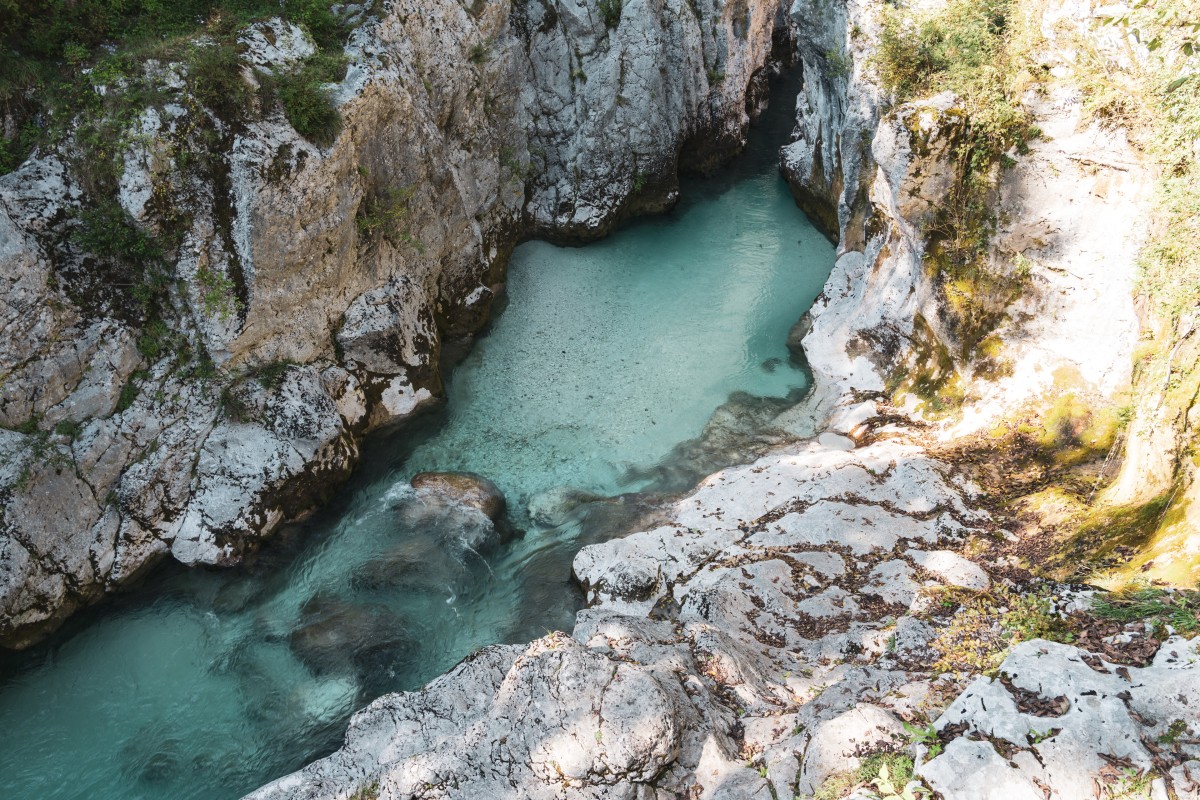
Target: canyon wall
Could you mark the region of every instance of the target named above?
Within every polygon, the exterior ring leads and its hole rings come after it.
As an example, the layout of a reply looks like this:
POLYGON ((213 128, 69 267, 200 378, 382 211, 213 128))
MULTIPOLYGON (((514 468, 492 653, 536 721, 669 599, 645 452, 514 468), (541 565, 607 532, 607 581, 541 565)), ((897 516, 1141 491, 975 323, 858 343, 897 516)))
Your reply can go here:
MULTIPOLYGON (((816 385, 811 397, 773 423, 806 440, 776 449, 751 464, 722 470, 668 506, 660 526, 580 550, 573 568, 589 599, 570 637, 554 633, 529 645, 486 648, 420 691, 383 696, 354 717, 341 750, 250 795, 251 800, 345 797, 725 798, 901 795, 910 777, 947 799, 1075 797, 1105 788, 1116 796, 1135 776, 1151 794, 1197 797, 1195 745, 1161 749, 1167 718, 1184 727, 1200 724, 1188 704, 1160 706, 1159 699, 1185 690, 1198 641, 1156 637, 1140 622, 1083 633, 1081 648, 1030 637, 993 664, 999 678, 982 677, 978 663, 954 672, 955 647, 973 647, 962 626, 971 618, 993 633, 1011 608, 1033 596, 1051 624, 1091 625, 1092 592, 1051 585, 1037 595, 1017 557, 1021 539, 1010 517, 992 514, 964 468, 931 455, 947 445, 998 449, 1009 426, 1036 426, 1064 397, 1107 410, 1138 396, 1129 463, 1161 465, 1145 495, 1170 484, 1178 432, 1147 443, 1165 410, 1133 367, 1147 316, 1135 302, 1136 266, 1154 175, 1120 131, 1085 118, 1081 93, 1067 81, 1050 83, 1022 97, 1041 132, 995 173, 982 293, 972 296, 931 265, 929 255, 961 171, 967 121, 959 97, 946 93, 891 106, 870 78, 881 3, 796 3, 789 13, 804 76, 794 141, 781 150, 781 164, 798 202, 838 244, 838 260, 823 293, 791 337, 813 369, 816 385), (913 770, 893 785, 870 759, 904 754, 913 770), (995 594, 1000 610, 961 599, 995 594)), ((1038 8, 1048 71, 1069 63, 1070 27, 1088 14, 1067 2, 1038 8)), ((1096 486, 1120 451, 1122 439, 1078 443, 1100 466, 1096 486)))
MULTIPOLYGON (((153 322, 131 315, 125 276, 81 236, 79 219, 95 206, 76 161, 85 153, 70 141, 0 178, 0 269, 5 279, 0 360, 6 366, 0 396, 0 644, 21 648, 45 635, 76 609, 120 588, 168 556, 186 564, 233 564, 261 537, 321 504, 353 468, 363 432, 402 420, 440 392, 439 356, 442 340, 467 336, 484 324, 513 245, 529 235, 576 242, 601 236, 627 215, 667 208, 676 200, 680 169, 707 169, 741 149, 749 120, 765 100, 767 75, 787 53, 783 11, 776 2, 632 1, 617 4, 615 17, 584 1, 522 3, 395 3, 357 28, 346 49, 350 68, 333 90, 342 119, 341 133, 325 148, 305 139, 257 91, 248 116, 230 123, 206 111, 179 77, 180 65, 151 62, 144 69, 166 99, 142 111, 123 138, 119 205, 150 235, 183 226, 178 243, 165 257, 166 307, 153 322), (206 153, 201 170, 189 154, 206 153)), ((309 58, 315 47, 301 29, 275 19, 244 32, 239 56, 247 84, 309 58)))

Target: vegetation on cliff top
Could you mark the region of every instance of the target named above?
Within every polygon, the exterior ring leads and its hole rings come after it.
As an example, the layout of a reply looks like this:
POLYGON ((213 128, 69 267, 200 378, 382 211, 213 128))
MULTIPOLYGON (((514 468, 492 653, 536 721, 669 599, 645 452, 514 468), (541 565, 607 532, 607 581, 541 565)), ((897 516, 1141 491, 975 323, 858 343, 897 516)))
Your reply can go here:
POLYGON ((140 66, 149 60, 187 63, 194 90, 207 106, 230 115, 244 111, 247 88, 240 80, 235 48, 237 33, 253 21, 280 16, 303 27, 322 51, 339 50, 349 29, 343 19, 332 12, 332 4, 323 0, 115 0, 0 0, 0 17, 5 21, 0 37, 0 175, 17 167, 36 145, 51 141, 64 132, 80 112, 111 104, 126 95, 133 106, 154 86, 136 86, 140 66), (216 47, 195 47, 195 38, 204 35, 216 47))
POLYGON ((1192 0, 1138 0, 1090 23, 1085 35, 1076 35, 1071 78, 1080 86, 1090 120, 1124 132, 1157 172, 1158 179, 1145 241, 1139 256, 1139 293, 1148 300, 1149 324, 1135 363, 1135 394, 1140 400, 1137 413, 1146 417, 1142 426, 1175 430, 1174 474, 1168 486, 1147 487, 1150 498, 1128 506, 1090 508, 1080 514, 1082 520, 1069 548, 1094 568, 1087 578, 1113 587, 1149 579, 1191 586, 1200 574, 1200 561, 1187 543, 1194 534, 1187 489, 1200 465, 1189 423, 1200 390, 1200 344, 1195 335, 1200 325, 1200 112, 1200 7, 1192 0))
MULTIPOLYGON (((1003 319, 1008 306, 1022 294, 1024 277, 1019 269, 1001 270, 989 262, 989 242, 995 227, 993 196, 1000 168, 1009 162, 1010 151, 1024 152, 1026 142, 1040 134, 1019 97, 1034 80, 1025 66, 1034 33, 1018 0, 953 0, 936 9, 915 10, 903 7, 888 7, 884 10, 878 48, 872 60, 879 82, 898 104, 948 91, 958 98, 952 124, 960 128, 953 136, 954 179, 947 200, 936 209, 928 227, 926 262, 943 296, 958 351, 946 354, 956 362, 965 363, 978 359, 990 370, 998 368, 986 346, 988 336, 1003 319)), ((946 381, 955 381, 958 370, 951 367, 922 382, 927 391, 920 396, 937 412, 956 404, 953 390, 946 381)))

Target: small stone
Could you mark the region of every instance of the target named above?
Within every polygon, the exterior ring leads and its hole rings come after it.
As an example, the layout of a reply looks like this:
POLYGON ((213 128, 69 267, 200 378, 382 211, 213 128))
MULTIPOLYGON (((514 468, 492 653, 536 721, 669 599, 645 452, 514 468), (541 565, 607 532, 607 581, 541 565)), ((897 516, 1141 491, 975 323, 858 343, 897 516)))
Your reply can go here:
POLYGON ((833 432, 827 431, 818 435, 818 442, 823 446, 830 449, 844 451, 854 450, 856 446, 854 440, 846 436, 833 432))

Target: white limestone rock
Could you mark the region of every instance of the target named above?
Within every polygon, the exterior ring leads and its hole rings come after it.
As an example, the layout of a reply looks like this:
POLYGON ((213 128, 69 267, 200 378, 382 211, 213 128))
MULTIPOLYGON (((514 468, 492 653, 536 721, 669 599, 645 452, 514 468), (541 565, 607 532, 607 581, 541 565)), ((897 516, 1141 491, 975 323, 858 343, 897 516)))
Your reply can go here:
POLYGON ((1105 757, 1127 760, 1134 770, 1144 772, 1157 769, 1156 759, 1169 758, 1177 770, 1200 755, 1200 747, 1184 736, 1177 737, 1179 744, 1164 751, 1160 739, 1172 725, 1200 731, 1199 639, 1188 641, 1176 637, 1164 643, 1150 667, 1121 667, 1096 659, 1087 664, 1078 648, 1040 640, 1020 643, 1004 661, 999 671, 1008 686, 995 679, 977 678, 935 723, 939 730, 952 725, 966 727, 942 754, 923 764, 917 772, 948 800, 974 798, 1045 797, 1042 787, 1049 787, 1053 799, 1091 796, 1095 785, 1113 785, 1117 781, 1105 757), (988 741, 971 741, 972 733, 1007 742, 1016 750, 1011 757, 1002 756, 988 741))
POLYGON ((973 562, 951 551, 946 550, 928 551, 914 549, 907 552, 908 557, 917 565, 934 576, 948 586, 970 589, 976 591, 986 591, 991 585, 991 579, 983 569, 973 562))

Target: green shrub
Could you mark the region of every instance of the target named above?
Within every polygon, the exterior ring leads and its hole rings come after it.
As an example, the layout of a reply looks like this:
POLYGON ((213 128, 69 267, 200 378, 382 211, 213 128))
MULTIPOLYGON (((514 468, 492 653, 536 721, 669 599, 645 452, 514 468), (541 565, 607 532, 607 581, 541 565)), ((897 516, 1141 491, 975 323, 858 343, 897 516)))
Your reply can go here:
POLYGON ((76 438, 81 431, 83 427, 82 423, 74 420, 64 419, 55 425, 54 432, 57 435, 64 436, 72 440, 76 438))
POLYGON ((406 243, 411 244, 416 241, 404 224, 409 212, 409 203, 415 191, 415 186, 387 187, 368 193, 359 208, 356 218, 356 223, 360 233, 369 238, 380 235, 395 244, 406 243))
POLYGON ((249 88, 242 76, 242 68, 234 44, 203 44, 193 48, 188 59, 188 83, 193 94, 205 107, 224 120, 233 121, 242 119, 248 104, 250 93, 249 88))
POLYGON ((858 789, 864 789, 874 796, 881 796, 887 800, 909 800, 910 796, 905 796, 903 787, 913 779, 914 762, 908 754, 896 752, 882 752, 863 756, 858 770, 836 773, 828 777, 816 790, 813 796, 814 800, 837 800, 858 789))
POLYGON ((343 119, 334 102, 332 93, 327 84, 339 81, 344 77, 347 63, 345 58, 319 54, 306 60, 298 69, 278 76, 273 82, 268 81, 281 104, 288 120, 299 134, 319 146, 327 147, 335 141, 341 129, 343 119))
POLYGON ((948 625, 942 630, 931 646, 940 657, 934 666, 935 671, 962 674, 993 673, 1011 649, 1020 642, 1038 638, 1069 642, 1073 638, 1060 619, 1050 614, 1050 599, 1041 593, 1021 594, 1005 589, 991 593, 984 593, 971 598, 958 609, 948 625))
POLYGON ((254 377, 262 387, 272 390, 277 389, 282 383, 287 373, 296 363, 289 359, 284 359, 266 364, 255 370, 254 377))
POLYGON ((139 393, 137 382, 142 377, 142 373, 138 372, 131 376, 122 387, 115 409, 115 413, 121 413, 130 408, 136 399, 139 393))
POLYGON ((476 42, 470 49, 468 56, 469 61, 474 64, 480 65, 486 62, 489 57, 489 43, 485 42, 476 42))
MULTIPOLYGON (((118 303, 135 318, 142 319, 152 315, 164 298, 169 279, 163 264, 163 251, 158 241, 135 223, 115 201, 109 201, 82 212, 73 238, 76 245, 102 261, 104 268, 96 271, 90 276, 98 286, 76 287, 79 292, 115 292, 118 298, 123 293, 132 306, 118 299, 118 303)), ((85 307, 95 301, 97 297, 77 297, 77 301, 85 307)))
POLYGON ((153 363, 167 350, 170 338, 170 332, 165 322, 160 319, 155 319, 148 323, 143 330, 137 341, 137 348, 139 352, 148 362, 153 363))
POLYGON ((1020 104, 1014 86, 1025 44, 1014 45, 1016 0, 952 0, 942 9, 910 15, 893 8, 884 14, 878 50, 872 60, 882 86, 902 102, 948 90, 957 93, 966 111, 972 171, 981 172, 1010 147, 1024 142, 1034 135, 1029 114, 1020 104))
POLYGON ((236 286, 232 280, 224 274, 204 265, 197 271, 197 279, 201 288, 201 298, 205 312, 210 316, 214 316, 223 321, 241 312, 242 304, 235 294, 236 286))
MULTIPOLYGON (((39 129, 31 122, 25 122, 14 136, 10 138, 0 135, 0 176, 15 170, 29 155, 37 143, 39 136, 39 129)), ((0 63, 0 69, 4 68, 0 63)))
POLYGON ((601 16, 607 28, 614 29, 618 27, 622 13, 622 0, 598 0, 598 6, 601 16))

